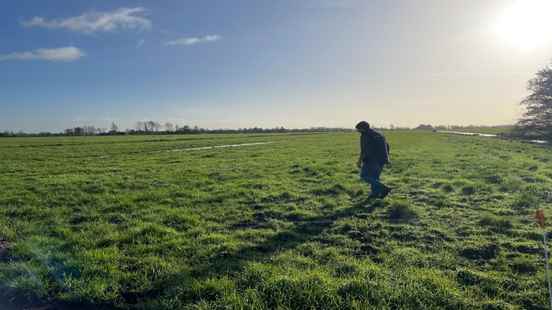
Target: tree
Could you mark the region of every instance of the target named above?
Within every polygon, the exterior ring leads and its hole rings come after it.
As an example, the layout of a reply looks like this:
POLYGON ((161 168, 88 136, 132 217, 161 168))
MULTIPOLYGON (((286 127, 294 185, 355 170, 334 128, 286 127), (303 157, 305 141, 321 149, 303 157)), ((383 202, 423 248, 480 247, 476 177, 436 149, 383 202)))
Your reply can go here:
POLYGON ((175 130, 175 126, 171 123, 170 122, 166 122, 164 126, 166 131, 171 132, 173 132, 175 130))
POLYGON ((430 124, 420 124, 419 126, 414 129, 423 130, 433 130, 433 126, 430 124))
POLYGON ((111 130, 109 130, 113 133, 117 133, 119 129, 119 128, 115 122, 112 122, 111 126, 111 130))
POLYGON ((94 126, 88 125, 89 126, 85 126, 83 127, 84 133, 84 135, 92 135, 96 134, 97 130, 94 126))
POLYGON ((146 123, 146 130, 144 131, 159 131, 159 130, 161 127, 161 125, 157 122, 151 120, 144 123, 146 123))
POLYGON ((73 132, 74 134, 75 135, 80 136, 85 134, 85 129, 82 127, 75 127, 73 132))
POLYGON ((537 72, 534 78, 528 81, 527 89, 531 94, 521 101, 521 105, 525 106, 526 111, 521 119, 519 120, 517 128, 520 133, 526 136, 531 136, 541 138, 547 140, 552 140, 552 64, 537 72))
POLYGON ((140 132, 143 131, 147 131, 147 122, 143 121, 137 121, 135 127, 136 131, 140 132))

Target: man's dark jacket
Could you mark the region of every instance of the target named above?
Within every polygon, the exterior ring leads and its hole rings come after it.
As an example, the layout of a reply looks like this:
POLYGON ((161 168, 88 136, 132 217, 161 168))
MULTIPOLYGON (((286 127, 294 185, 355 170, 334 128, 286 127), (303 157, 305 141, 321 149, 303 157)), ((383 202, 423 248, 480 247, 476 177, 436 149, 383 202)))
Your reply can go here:
POLYGON ((389 162, 389 146, 386 141, 384 136, 370 128, 361 131, 361 157, 363 163, 373 164, 377 164, 382 166, 389 162))

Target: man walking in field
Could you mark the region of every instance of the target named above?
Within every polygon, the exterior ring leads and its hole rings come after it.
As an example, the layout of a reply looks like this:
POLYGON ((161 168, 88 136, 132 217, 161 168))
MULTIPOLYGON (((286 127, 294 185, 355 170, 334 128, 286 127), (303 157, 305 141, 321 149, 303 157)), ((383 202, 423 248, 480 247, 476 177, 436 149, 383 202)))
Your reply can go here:
POLYGON ((360 175, 361 179, 371 184, 371 194, 368 198, 384 198, 390 193, 391 188, 381 183, 379 179, 384 165, 389 163, 389 146, 383 135, 370 128, 370 125, 365 121, 361 121, 356 126, 357 131, 361 133, 360 142, 361 150, 357 165, 361 170, 360 175))

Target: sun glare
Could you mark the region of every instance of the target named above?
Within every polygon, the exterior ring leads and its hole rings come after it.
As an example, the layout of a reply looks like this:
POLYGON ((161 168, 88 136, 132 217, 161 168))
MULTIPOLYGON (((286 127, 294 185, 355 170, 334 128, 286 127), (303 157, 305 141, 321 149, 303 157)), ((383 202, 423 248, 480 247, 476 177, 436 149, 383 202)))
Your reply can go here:
POLYGON ((507 43, 513 47, 525 50, 531 50, 539 47, 546 43, 552 39, 552 19, 549 14, 552 14, 552 0, 518 0, 511 6, 502 11, 495 25, 495 31, 502 41, 507 43))

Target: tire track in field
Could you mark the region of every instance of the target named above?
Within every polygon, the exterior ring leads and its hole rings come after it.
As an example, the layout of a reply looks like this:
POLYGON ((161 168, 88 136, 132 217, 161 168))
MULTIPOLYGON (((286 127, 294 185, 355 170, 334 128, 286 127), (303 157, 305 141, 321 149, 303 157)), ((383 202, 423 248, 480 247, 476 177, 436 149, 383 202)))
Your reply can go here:
MULTIPOLYGON (((258 142, 248 143, 236 144, 216 145, 197 147, 180 148, 160 150, 147 152, 141 152, 137 151, 135 152, 128 152, 124 155, 147 154, 154 154, 172 152, 183 152, 194 151, 207 150, 225 148, 231 148, 248 146, 252 146, 265 145, 275 143, 271 141, 272 142, 258 142)), ((114 157, 111 155, 101 155, 95 157, 103 159, 108 158, 114 157)), ((89 155, 84 157, 90 157, 89 155)), ((120 153, 116 155, 121 155, 120 153)))
POLYGON ((209 146, 197 147, 185 148, 157 151, 158 152, 172 152, 189 151, 208 150, 212 149, 225 148, 229 148, 238 147, 249 146, 264 145, 274 143, 272 142, 255 142, 253 143, 231 144, 221 145, 209 146))

